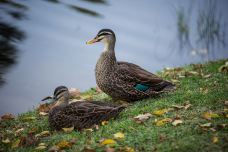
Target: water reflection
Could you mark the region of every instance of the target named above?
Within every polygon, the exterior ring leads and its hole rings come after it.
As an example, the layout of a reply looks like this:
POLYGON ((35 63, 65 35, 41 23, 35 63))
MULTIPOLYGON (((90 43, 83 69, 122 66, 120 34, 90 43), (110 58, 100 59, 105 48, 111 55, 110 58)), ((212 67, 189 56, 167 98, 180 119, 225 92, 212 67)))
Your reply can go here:
MULTIPOLYGON (((0 85, 4 84, 5 81, 3 77, 5 73, 9 68, 17 62, 17 56, 19 49, 18 51, 17 43, 21 42, 25 37, 25 33, 16 26, 11 23, 6 21, 0 16, 0 85)), ((26 6, 19 3, 7 0, 4 0, 0 1, 1 12, 7 14, 13 18, 17 20, 21 20, 26 17, 23 11, 23 10, 27 10, 26 6), (18 10, 13 10, 13 9, 17 9, 18 10)))
POLYGON ((101 14, 98 13, 94 11, 81 7, 74 5, 67 5, 70 9, 71 7, 71 9, 84 14, 96 17, 101 17, 101 14))
POLYGON ((218 50, 219 52, 218 48, 223 47, 223 49, 226 45, 226 41, 225 40, 226 36, 226 32, 227 26, 223 18, 221 10, 218 10, 217 2, 212 0, 209 0, 204 3, 204 9, 194 9, 195 4, 193 3, 190 5, 188 9, 181 7, 176 10, 177 18, 177 27, 178 37, 180 48, 181 52, 185 51, 183 50, 190 51, 192 55, 198 55, 207 60, 213 59, 217 56, 215 54, 218 50), (196 17, 192 19, 192 15, 191 15, 193 11, 198 11, 197 15, 196 17))

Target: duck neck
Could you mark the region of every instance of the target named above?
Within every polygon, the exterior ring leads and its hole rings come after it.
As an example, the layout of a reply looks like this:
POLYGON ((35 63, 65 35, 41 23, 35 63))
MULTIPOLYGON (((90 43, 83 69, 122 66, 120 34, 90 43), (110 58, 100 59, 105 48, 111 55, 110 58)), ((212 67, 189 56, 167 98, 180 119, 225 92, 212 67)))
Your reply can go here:
POLYGON ((110 40, 111 41, 105 43, 103 54, 104 56, 104 61, 105 59, 107 63, 108 62, 112 65, 116 64, 116 58, 114 49, 115 47, 115 39, 114 39, 110 40))

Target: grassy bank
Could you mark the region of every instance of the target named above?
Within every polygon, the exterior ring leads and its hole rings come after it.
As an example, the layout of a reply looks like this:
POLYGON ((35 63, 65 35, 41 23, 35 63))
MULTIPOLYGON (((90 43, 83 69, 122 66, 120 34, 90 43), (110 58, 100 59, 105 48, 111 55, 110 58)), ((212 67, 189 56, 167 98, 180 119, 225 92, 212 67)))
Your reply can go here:
MULTIPOLYGON (((101 124, 95 128, 85 130, 80 132, 76 131, 64 131, 56 132, 49 129, 47 117, 42 115, 36 110, 24 113, 15 118, 9 115, 1 120, 0 125, 0 151, 49 151, 53 150, 76 151, 85 151, 89 152, 98 151, 123 151, 127 152, 140 151, 216 151, 228 151, 228 103, 224 101, 228 101, 228 80, 227 67, 220 68, 228 60, 220 60, 220 61, 205 63, 207 64, 190 65, 183 68, 167 69, 158 73, 163 77, 174 82, 177 86, 177 91, 165 94, 160 97, 155 99, 148 99, 136 102, 128 107, 117 119, 101 124), (141 114, 146 114, 146 118, 138 121, 135 117, 141 114)), ((80 95, 85 98, 92 98, 96 100, 111 100, 108 96, 103 93, 95 91, 97 89, 92 89, 80 95)), ((141 119, 145 115, 140 115, 141 119)))

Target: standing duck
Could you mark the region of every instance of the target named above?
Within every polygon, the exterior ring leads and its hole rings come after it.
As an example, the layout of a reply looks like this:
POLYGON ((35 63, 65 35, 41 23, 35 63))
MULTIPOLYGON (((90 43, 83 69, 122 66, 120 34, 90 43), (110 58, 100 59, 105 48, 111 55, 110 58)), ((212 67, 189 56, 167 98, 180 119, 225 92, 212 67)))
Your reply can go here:
POLYGON ((139 66, 132 63, 124 62, 120 62, 116 60, 115 52, 114 48, 115 48, 116 37, 113 31, 109 29, 103 29, 98 32, 95 38, 91 40, 86 42, 88 44, 92 44, 96 42, 103 42, 105 46, 103 51, 98 61, 97 62, 95 71, 96 77, 96 81, 99 88, 104 92, 109 95, 115 100, 122 100, 130 102, 143 99, 145 98, 152 97, 163 92, 172 90, 176 87, 172 83, 165 80, 145 70, 139 66))
MULTIPOLYGON (((108 103, 96 101, 80 101, 74 102, 69 104, 69 96, 70 96, 68 88, 64 86, 60 86, 55 89, 53 99, 56 102, 54 106, 49 112, 49 118, 48 118, 51 129, 60 130, 64 128, 74 127, 74 129, 79 130, 86 128, 92 127, 94 125, 106 120, 117 117, 120 112, 126 107, 122 106, 116 106, 108 103)), ((48 98, 44 98, 43 100, 49 99, 50 97, 48 98)))

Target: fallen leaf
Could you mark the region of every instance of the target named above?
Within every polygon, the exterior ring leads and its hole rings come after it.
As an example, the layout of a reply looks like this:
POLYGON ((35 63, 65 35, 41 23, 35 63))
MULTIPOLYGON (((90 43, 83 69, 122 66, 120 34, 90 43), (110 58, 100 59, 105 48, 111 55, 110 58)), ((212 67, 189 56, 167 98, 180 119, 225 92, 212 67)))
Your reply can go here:
POLYGON ((211 74, 206 74, 208 75, 204 75, 203 78, 209 78, 213 75, 211 74))
POLYGON ((86 146, 85 146, 83 150, 83 152, 96 152, 96 150, 91 148, 92 147, 86 146))
POLYGON ((153 115, 160 116, 168 112, 170 110, 168 109, 163 109, 159 110, 156 110, 152 112, 153 115))
POLYGON ((220 116, 218 114, 210 112, 205 112, 202 116, 202 118, 209 120, 211 120, 213 118, 218 118, 220 116))
POLYGON ((64 132, 69 133, 73 131, 74 129, 74 127, 69 127, 71 128, 62 128, 64 132))
POLYGON ((46 137, 50 135, 50 132, 48 131, 43 131, 40 133, 35 135, 35 137, 46 137))
POLYGON ((39 150, 43 150, 47 148, 46 144, 45 143, 41 143, 34 149, 39 150))
POLYGON ((228 73, 228 61, 226 61, 225 64, 219 67, 218 71, 222 73, 228 73))
POLYGON ((71 98, 75 98, 79 97, 81 93, 80 94, 80 90, 75 88, 70 88, 69 91, 71 98))
POLYGON ((13 142, 11 147, 14 148, 18 148, 20 143, 20 139, 17 139, 17 140, 13 142))
POLYGON ((167 123, 172 122, 172 119, 168 118, 166 118, 155 122, 155 125, 158 126, 162 126, 166 124, 167 123))
POLYGON ((58 147, 56 145, 52 146, 51 148, 49 148, 48 152, 58 152, 60 150, 59 147, 58 147))
POLYGON ((219 140, 217 136, 214 136, 212 139, 213 144, 214 143, 218 143, 219 140))
POLYGON ((124 147, 119 147, 119 151, 122 152, 135 152, 135 150, 133 148, 126 146, 124 147))
POLYGON ((24 128, 21 128, 15 131, 15 135, 17 135, 21 133, 23 130, 24 132, 24 128))
POLYGON ((110 147, 106 147, 105 152, 115 152, 115 149, 110 147))
POLYGON ((109 145, 116 144, 116 141, 112 139, 104 139, 101 143, 101 145, 109 145))
POLYGON ((101 122, 102 126, 109 124, 108 123, 108 121, 103 121, 101 122))
POLYGON ((39 112, 39 115, 43 116, 47 116, 49 114, 45 112, 39 112))
POLYGON ((186 71, 185 74, 185 76, 194 76, 199 75, 199 73, 195 71, 186 71))
POLYGON ((141 114, 135 117, 134 116, 134 120, 137 122, 135 123, 142 123, 146 120, 150 118, 152 115, 149 113, 145 113, 147 114, 141 114))
POLYGON ((225 101, 224 104, 226 106, 228 106, 228 101, 225 101))
POLYGON ((179 119, 177 119, 173 121, 172 124, 174 126, 176 126, 183 123, 183 121, 179 119))
POLYGON ((43 103, 45 104, 40 104, 38 108, 38 111, 41 112, 48 113, 51 108, 52 108, 53 104, 51 103, 43 103))
POLYGON ((57 147, 62 150, 63 149, 67 149, 72 147, 72 143, 68 142, 70 141, 63 140, 56 144, 57 147))
POLYGON ((91 128, 86 128, 88 129, 84 129, 84 131, 91 132, 93 132, 93 129, 91 128))
POLYGON ((11 120, 16 118, 10 113, 6 113, 8 114, 5 114, 1 116, 1 120, 11 120))
POLYGON ((121 139, 125 138, 125 135, 123 133, 119 132, 115 134, 114 135, 114 139, 121 139))
POLYGON ((201 124, 200 127, 204 128, 208 128, 212 127, 212 123, 204 123, 206 124, 201 124))
POLYGON ((22 146, 27 146, 36 145, 38 142, 39 141, 38 138, 37 138, 32 134, 28 134, 27 136, 23 136, 20 138, 20 142, 19 145, 22 146))
POLYGON ((8 140, 10 139, 8 138, 4 140, 2 140, 2 143, 7 144, 8 144, 12 141, 8 140))

